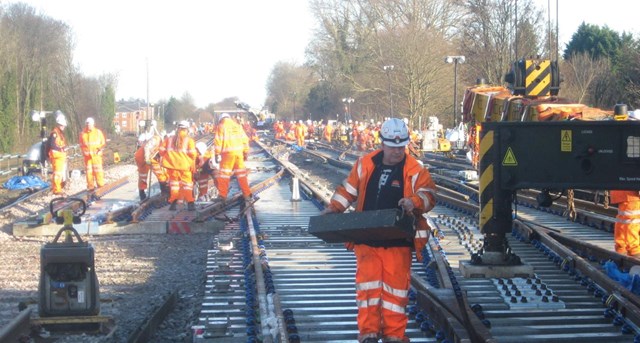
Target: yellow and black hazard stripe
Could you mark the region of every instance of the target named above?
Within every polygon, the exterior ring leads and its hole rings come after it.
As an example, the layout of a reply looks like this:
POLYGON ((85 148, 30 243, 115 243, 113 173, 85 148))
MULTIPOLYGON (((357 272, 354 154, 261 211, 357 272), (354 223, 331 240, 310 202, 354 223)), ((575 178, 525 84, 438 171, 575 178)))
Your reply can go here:
POLYGON ((551 67, 551 60, 525 60, 525 67, 526 68, 525 75, 526 75, 525 82, 525 96, 550 96, 552 76, 551 67))
POLYGON ((486 230, 491 226, 494 215, 494 190, 495 174, 493 159, 495 146, 494 145, 494 129, 481 130, 479 157, 480 164, 479 167, 479 187, 480 209, 480 232, 485 233, 493 230, 486 230))

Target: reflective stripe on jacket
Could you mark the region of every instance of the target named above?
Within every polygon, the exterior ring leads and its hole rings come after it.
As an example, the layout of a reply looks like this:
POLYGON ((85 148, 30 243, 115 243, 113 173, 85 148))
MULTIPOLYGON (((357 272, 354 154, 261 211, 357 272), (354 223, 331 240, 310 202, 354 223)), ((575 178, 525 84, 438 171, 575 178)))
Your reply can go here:
POLYGON ((216 156, 228 153, 233 153, 239 155, 249 152, 249 139, 242 127, 232 119, 228 118, 224 118, 220 124, 217 127, 214 139, 214 147, 216 156))
POLYGON ((49 157, 50 159, 61 158, 66 158, 66 154, 67 142, 65 137, 61 129, 57 125, 52 131, 50 135, 49 141, 50 145, 49 157))
POLYGON ((100 149, 104 148, 106 144, 104 135, 102 131, 94 127, 92 130, 85 128, 82 132, 80 138, 80 146, 84 156, 96 155, 100 149))
MULTIPOLYGON (((428 170, 418 163, 415 158, 405 153, 406 157, 403 172, 404 187, 403 196, 411 199, 415 207, 413 212, 417 221, 424 220, 422 214, 431 210, 436 205, 436 188, 428 170)), ((366 188, 370 178, 375 168, 372 158, 383 151, 379 149, 358 159, 347 178, 337 188, 331 199, 331 206, 340 212, 344 212, 348 208, 350 204, 357 200, 356 211, 362 211, 364 203, 366 188)))
POLYGON ((162 166, 168 169, 187 171, 195 169, 195 161, 197 154, 194 140, 188 136, 181 139, 181 138, 177 136, 168 137, 163 141, 159 151, 162 156, 162 166))

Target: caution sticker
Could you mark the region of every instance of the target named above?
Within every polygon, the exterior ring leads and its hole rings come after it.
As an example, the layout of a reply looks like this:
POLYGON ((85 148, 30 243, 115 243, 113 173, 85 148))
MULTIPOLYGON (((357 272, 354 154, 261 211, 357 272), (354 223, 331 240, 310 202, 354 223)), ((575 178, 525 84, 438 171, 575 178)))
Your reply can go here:
POLYGON ((511 148, 512 147, 508 147, 508 148, 503 159, 502 164, 504 166, 517 166, 518 164, 516 157, 511 148))
POLYGON ((572 131, 570 130, 561 130, 561 152, 571 152, 572 150, 572 131))

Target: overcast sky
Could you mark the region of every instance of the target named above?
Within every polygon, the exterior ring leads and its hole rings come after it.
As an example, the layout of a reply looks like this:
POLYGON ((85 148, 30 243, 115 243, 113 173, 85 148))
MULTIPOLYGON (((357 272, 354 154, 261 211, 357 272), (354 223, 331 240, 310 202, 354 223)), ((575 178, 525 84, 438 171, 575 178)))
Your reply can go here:
MULTIPOLYGON (((309 12, 306 0, 188 0, 174 1, 116 0, 102 1, 90 0, 25 0, 40 12, 70 25, 75 33, 76 47, 74 59, 86 76, 97 76, 104 73, 118 74, 117 99, 139 98, 147 99, 147 64, 149 71, 149 97, 151 103, 174 96, 180 98, 186 91, 192 95, 197 106, 202 107, 234 95, 254 107, 262 106, 266 96, 265 85, 272 68, 278 61, 303 63, 305 49, 311 37, 314 20, 309 12)), ((629 30, 636 35, 638 30, 634 26, 634 12, 630 7, 637 0, 560 0, 560 42, 566 43, 582 21, 602 26, 606 25, 617 31, 629 30)), ((555 0, 551 0, 552 18, 555 19, 555 0)), ((548 0, 534 0, 546 9, 548 0)))

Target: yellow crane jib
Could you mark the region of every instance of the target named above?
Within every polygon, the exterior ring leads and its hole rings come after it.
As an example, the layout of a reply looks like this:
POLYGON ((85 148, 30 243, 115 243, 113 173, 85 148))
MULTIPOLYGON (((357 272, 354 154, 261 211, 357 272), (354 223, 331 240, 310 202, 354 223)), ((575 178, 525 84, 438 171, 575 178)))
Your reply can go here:
POLYGON ((509 84, 509 88, 513 95, 521 95, 527 97, 556 96, 559 92, 560 76, 557 62, 544 59, 522 59, 513 63, 510 71, 505 76, 505 81, 509 84))

